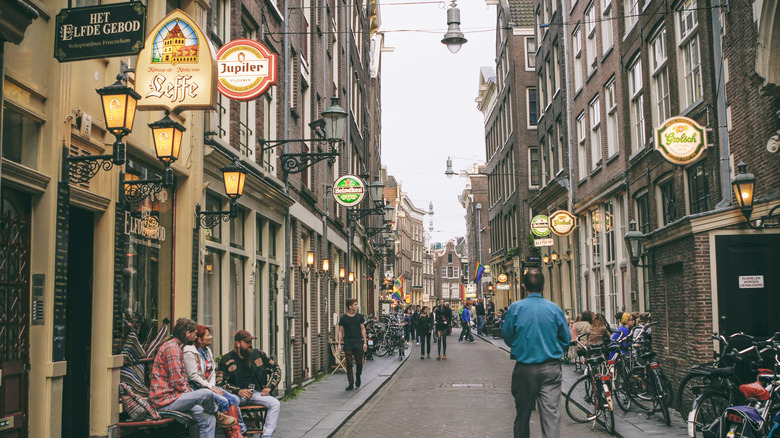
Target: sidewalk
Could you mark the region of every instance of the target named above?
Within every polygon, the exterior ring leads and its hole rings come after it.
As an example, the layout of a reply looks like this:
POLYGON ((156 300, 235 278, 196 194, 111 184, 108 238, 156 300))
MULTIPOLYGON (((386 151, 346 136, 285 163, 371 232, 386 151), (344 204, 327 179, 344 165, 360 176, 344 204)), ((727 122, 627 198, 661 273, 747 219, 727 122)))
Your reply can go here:
MULTIPOLYGON (((305 387, 296 398, 282 403, 278 424, 275 436, 281 438, 295 438, 304 437, 311 438, 328 437, 344 423, 383 386, 406 360, 399 360, 397 354, 393 356, 378 357, 374 354, 374 359, 366 362, 363 367, 361 388, 351 391, 345 391, 347 384, 346 373, 341 370, 305 387)), ((406 349, 406 358, 410 357, 410 349, 406 349)))
MULTIPOLYGON (((667 437, 687 437, 686 423, 675 409, 670 409, 671 426, 666 426, 660 413, 654 414, 648 418, 646 414, 637 408, 633 408, 628 412, 623 412, 617 405, 614 412, 615 416, 616 436, 623 438, 662 436, 667 437)), ((581 374, 574 371, 574 365, 563 365, 563 374, 562 393, 564 397, 563 403, 565 403, 565 395, 581 374)), ((502 339, 495 339, 489 335, 480 335, 476 336, 508 352, 509 348, 502 339)), ((562 415, 566 415, 564 405, 562 404, 563 411, 562 415)))

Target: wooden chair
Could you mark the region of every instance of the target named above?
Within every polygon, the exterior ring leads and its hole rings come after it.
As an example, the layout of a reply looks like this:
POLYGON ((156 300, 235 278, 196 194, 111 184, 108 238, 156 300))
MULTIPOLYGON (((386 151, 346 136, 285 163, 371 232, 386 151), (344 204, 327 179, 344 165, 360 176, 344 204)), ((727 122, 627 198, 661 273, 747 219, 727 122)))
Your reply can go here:
POLYGON ((265 406, 248 405, 240 406, 242 417, 247 428, 246 435, 255 434, 262 434, 267 410, 265 406))
POLYGON ((345 354, 338 351, 338 346, 335 341, 331 340, 330 343, 331 349, 334 359, 334 363, 333 367, 334 369, 332 373, 333 374, 340 369, 343 369, 346 373, 346 358, 345 354))

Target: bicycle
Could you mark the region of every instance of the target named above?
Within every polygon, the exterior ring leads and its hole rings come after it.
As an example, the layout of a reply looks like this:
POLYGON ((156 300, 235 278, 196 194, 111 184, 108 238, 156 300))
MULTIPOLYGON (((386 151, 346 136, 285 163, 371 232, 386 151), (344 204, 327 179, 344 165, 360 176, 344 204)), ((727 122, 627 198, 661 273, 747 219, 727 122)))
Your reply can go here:
POLYGON ((631 360, 639 365, 633 367, 623 383, 622 389, 636 406, 647 412, 648 417, 656 412, 660 411, 666 424, 671 426, 671 420, 669 410, 672 400, 672 390, 671 383, 662 372, 660 363, 652 360, 657 354, 651 350, 650 342, 643 338, 647 328, 658 323, 654 322, 637 329, 640 331, 635 334, 635 340, 631 345, 631 360))
MULTIPOLYGON (((596 422, 601 416, 603 425, 610 434, 615 434, 614 408, 612 394, 612 378, 604 365, 605 361, 603 346, 588 347, 580 343, 578 338, 578 344, 584 349, 577 351, 579 356, 586 357, 585 364, 585 374, 578 379, 567 392, 565 408, 567 413, 572 420, 578 423, 596 422), (594 371, 594 367, 598 367, 598 373, 594 371), (579 394, 578 401, 574 398, 579 394)), ((587 335, 583 334, 580 338, 587 335)))

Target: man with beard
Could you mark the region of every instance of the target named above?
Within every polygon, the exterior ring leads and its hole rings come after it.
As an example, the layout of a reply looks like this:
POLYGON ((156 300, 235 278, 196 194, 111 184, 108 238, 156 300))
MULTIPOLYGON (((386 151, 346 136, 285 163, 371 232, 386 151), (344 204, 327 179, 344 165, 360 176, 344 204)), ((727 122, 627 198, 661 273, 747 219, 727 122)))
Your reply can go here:
POLYGON ((363 354, 367 349, 367 338, 365 326, 365 319, 363 315, 357 312, 359 306, 356 299, 351 298, 346 300, 346 313, 341 316, 339 320, 339 327, 337 335, 337 343, 339 351, 345 353, 348 382, 347 391, 351 391, 356 387, 360 388, 363 359, 363 354), (355 373, 353 376, 353 362, 356 367, 355 373))
POLYGON ((198 423, 200 437, 214 437, 216 424, 225 427, 231 427, 236 423, 236 419, 218 412, 214 397, 214 393, 208 389, 193 390, 189 385, 183 359, 183 347, 195 343, 197 323, 189 319, 179 318, 172 331, 173 338, 163 344, 159 349, 156 355, 150 377, 151 382, 149 400, 154 408, 159 409, 191 413, 198 423))
POLYGON ((240 406, 249 405, 265 406, 267 410, 263 431, 263 438, 272 437, 276 428, 280 407, 280 402, 270 394, 280 382, 281 376, 281 368, 262 351, 252 347, 252 342, 255 338, 247 330, 239 330, 234 337, 234 349, 223 356, 219 364, 217 375, 217 386, 222 388, 240 397, 240 406))

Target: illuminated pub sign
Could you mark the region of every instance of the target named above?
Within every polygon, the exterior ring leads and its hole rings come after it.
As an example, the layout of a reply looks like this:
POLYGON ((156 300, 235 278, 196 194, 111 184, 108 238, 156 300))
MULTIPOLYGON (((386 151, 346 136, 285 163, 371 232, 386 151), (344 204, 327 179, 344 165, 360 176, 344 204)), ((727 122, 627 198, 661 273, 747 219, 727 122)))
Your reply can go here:
POLYGON ((136 107, 140 110, 207 110, 216 109, 216 89, 215 84, 217 79, 216 56, 211 44, 194 20, 177 8, 156 25, 148 35, 144 49, 139 53, 136 70, 136 91, 142 96, 136 107))
POLYGON ((105 58, 138 54, 144 46, 146 26, 146 7, 140 2, 124 2, 112 4, 63 9, 56 15, 56 27, 54 47, 54 57, 60 62, 105 58))

